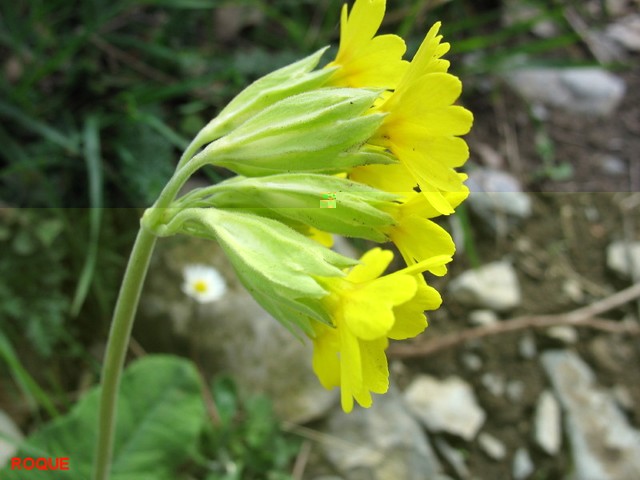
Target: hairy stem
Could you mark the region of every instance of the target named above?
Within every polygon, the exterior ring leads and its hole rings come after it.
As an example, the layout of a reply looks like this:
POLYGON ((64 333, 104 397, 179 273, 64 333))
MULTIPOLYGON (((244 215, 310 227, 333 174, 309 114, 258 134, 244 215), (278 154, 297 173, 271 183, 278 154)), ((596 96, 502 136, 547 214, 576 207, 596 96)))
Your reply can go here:
POLYGON ((125 357, 142 288, 156 240, 155 236, 141 227, 134 244, 125 273, 114 312, 111 328, 106 350, 102 373, 99 415, 99 425, 97 447, 94 468, 94 480, 108 480, 113 453, 113 447, 116 423, 117 398, 125 357))

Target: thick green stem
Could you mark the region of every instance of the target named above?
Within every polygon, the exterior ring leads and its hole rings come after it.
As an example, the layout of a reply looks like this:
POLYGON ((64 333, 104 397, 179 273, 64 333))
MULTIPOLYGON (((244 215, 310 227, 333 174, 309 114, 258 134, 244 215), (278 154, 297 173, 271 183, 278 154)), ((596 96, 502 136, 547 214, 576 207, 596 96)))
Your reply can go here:
POLYGON ((108 480, 111 464, 116 422, 117 398, 122 370, 140 295, 156 240, 156 236, 141 227, 132 250, 121 287, 115 309, 106 351, 102 374, 102 387, 100 401, 98 438, 94 474, 94 480, 108 480))

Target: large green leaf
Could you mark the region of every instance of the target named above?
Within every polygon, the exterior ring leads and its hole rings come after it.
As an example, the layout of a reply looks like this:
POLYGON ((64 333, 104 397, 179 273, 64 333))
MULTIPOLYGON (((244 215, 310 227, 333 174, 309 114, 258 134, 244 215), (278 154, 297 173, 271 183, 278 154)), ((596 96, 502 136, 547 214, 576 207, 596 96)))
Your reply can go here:
MULTIPOLYGON (((133 363, 123 375, 118 406, 117 431, 112 470, 111 480, 172 480, 176 478, 176 470, 187 458, 194 448, 205 418, 198 375, 192 363, 177 357, 156 355, 145 357, 133 363)), ((14 457, 50 458, 69 457, 69 471, 6 470, 0 475, 1 479, 26 479, 85 480, 91 478, 92 467, 97 433, 97 418, 99 389, 95 388, 82 399, 69 413, 34 433, 14 457)))

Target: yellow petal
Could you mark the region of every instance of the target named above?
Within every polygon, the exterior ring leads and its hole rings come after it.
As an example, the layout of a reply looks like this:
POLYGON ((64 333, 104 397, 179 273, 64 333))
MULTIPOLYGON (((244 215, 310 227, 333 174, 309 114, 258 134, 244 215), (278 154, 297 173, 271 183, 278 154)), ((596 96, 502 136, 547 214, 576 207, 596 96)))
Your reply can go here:
MULTIPOLYGON (((445 192, 456 192, 464 190, 464 186, 460 177, 455 170, 433 160, 415 149, 409 149, 398 146, 393 146, 394 152, 406 167, 417 180, 422 191, 426 193, 436 191, 435 189, 445 192)), ((436 196, 430 197, 435 208, 441 209, 433 203, 436 196)), ((447 202, 449 212, 441 212, 444 213, 452 213, 453 210, 447 202)), ((440 205, 440 199, 436 200, 440 205)))
MULTIPOLYGON (((394 88, 400 80, 409 64, 401 59, 406 49, 405 43, 400 37, 393 35, 383 35, 374 38, 364 45, 347 61, 343 60, 342 67, 331 76, 329 83, 334 86, 351 87, 384 88, 394 88)), ((333 63, 339 63, 338 59, 333 63)))
POLYGON ((313 339, 314 346, 312 363, 313 369, 320 382, 324 388, 329 389, 340 386, 340 369, 338 352, 339 344, 337 331, 328 327, 319 324, 319 322, 314 322, 319 326, 313 326, 317 333, 320 329, 324 330, 313 339))
POLYGON ((418 284, 418 290, 415 296, 408 302, 394 309, 397 319, 387 337, 397 340, 412 338, 420 334, 428 325, 427 320, 424 314, 424 310, 433 310, 439 307, 442 301, 441 297, 437 291, 426 284, 423 277, 419 275, 418 284))
POLYGON ((344 320, 349 330, 357 337, 363 340, 373 340, 385 336, 392 326, 395 320, 393 313, 393 307, 402 304, 414 296, 417 288, 415 279, 408 275, 395 275, 381 278, 360 287, 349 292, 343 303, 344 320))
POLYGON ((393 259, 393 253, 389 250, 383 250, 379 248, 373 248, 364 254, 360 259, 360 263, 351 269, 346 278, 350 282, 357 284, 374 280, 381 276, 393 259))
POLYGON ((353 396, 355 392, 359 392, 362 388, 362 366, 359 343, 357 338, 352 334, 348 328, 338 328, 340 339, 340 368, 341 390, 341 404, 344 411, 348 413, 353 409, 353 396))
POLYGON ((385 10, 385 0, 356 0, 349 15, 347 15, 347 11, 346 4, 343 8, 341 18, 341 34, 339 52, 337 58, 338 60, 341 54, 347 53, 358 49, 364 44, 371 40, 381 25, 385 10))
MULTIPOLYGON (((422 261, 440 255, 452 256, 455 251, 455 245, 449 233, 441 227, 432 221, 416 215, 412 215, 404 219, 397 225, 391 229, 389 235, 392 240, 397 246, 408 265, 422 261)), ((432 273, 443 276, 446 272, 446 267, 442 264, 431 269, 432 273)))
MULTIPOLYGON (((384 393, 388 390, 389 384, 388 380, 389 374, 387 360, 385 353, 388 343, 386 337, 371 341, 361 341, 360 345, 363 373, 363 387, 371 392, 380 394, 384 393)), ((356 399, 361 405, 365 406, 357 396, 356 399)))
POLYGON ((308 231, 305 235, 312 239, 324 246, 331 248, 333 245, 333 237, 330 233, 317 229, 313 227, 308 227, 308 231))
POLYGON ((350 171, 349 175, 349 179, 371 186, 378 189, 403 196, 410 196, 415 193, 413 189, 417 186, 417 182, 406 168, 401 163, 386 165, 369 165, 355 168, 350 171))

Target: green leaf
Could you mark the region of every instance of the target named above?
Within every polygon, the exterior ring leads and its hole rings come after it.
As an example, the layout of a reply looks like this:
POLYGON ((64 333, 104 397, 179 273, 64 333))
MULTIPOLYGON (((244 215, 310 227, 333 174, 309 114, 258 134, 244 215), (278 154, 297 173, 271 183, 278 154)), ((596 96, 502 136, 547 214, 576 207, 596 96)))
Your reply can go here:
POLYGON ((102 213, 103 184, 102 165, 100 154, 100 144, 99 123, 97 117, 91 116, 86 120, 84 132, 84 146, 88 177, 90 202, 91 206, 90 215, 89 246, 82 271, 75 292, 71 308, 71 315, 75 317, 80 311, 88 292, 93 279, 98 252, 98 246, 102 213))
MULTIPOLYGON (((198 373, 191 362, 174 356, 156 355, 144 357, 133 363, 124 373, 119 394, 116 439, 110 480, 172 480, 176 478, 176 471, 187 459, 195 446, 205 420, 198 373)), ((20 457, 69 457, 69 471, 37 471, 37 477, 44 480, 83 480, 91 478, 92 467, 97 434, 97 417, 99 398, 99 388, 94 388, 67 414, 31 435, 15 456, 20 457)), ((4 479, 21 479, 30 480, 36 477, 33 471, 4 470, 0 476, 4 479)))

